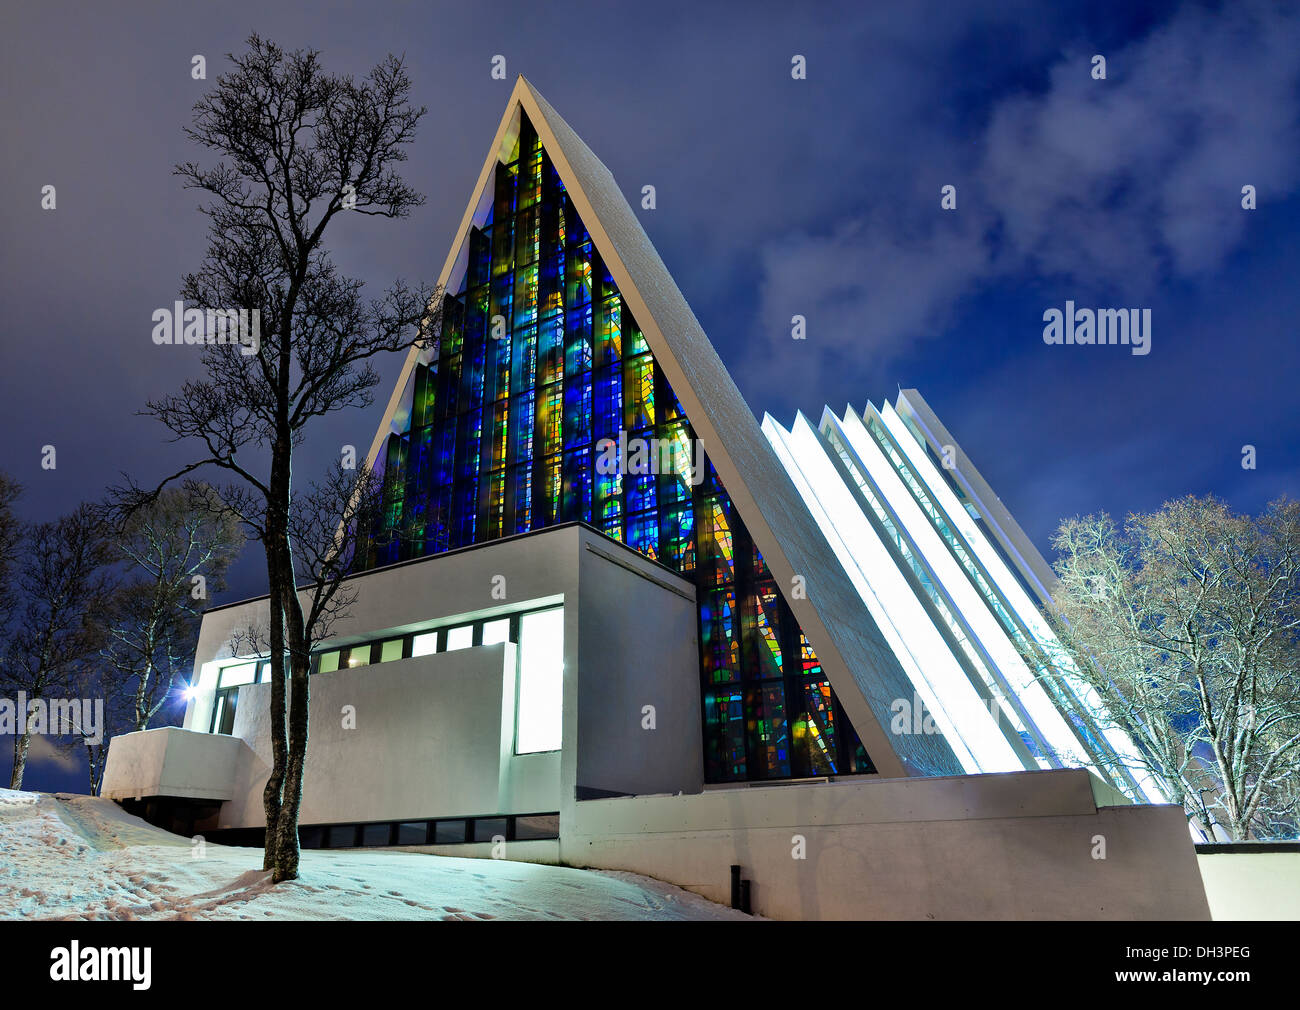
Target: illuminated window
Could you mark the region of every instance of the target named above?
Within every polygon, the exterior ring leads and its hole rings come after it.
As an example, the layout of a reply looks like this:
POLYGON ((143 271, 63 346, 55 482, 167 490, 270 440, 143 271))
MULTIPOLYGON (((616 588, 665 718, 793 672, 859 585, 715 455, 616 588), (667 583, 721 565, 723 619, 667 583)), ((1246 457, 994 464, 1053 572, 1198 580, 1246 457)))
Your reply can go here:
POLYGON ((555 750, 561 747, 561 728, 563 685, 563 608, 556 608, 523 615, 520 619, 520 639, 518 696, 516 732, 516 753, 526 753, 555 750))
POLYGON ((448 629, 446 641, 445 651, 453 651, 471 647, 473 643, 473 625, 465 625, 448 629))
POLYGON ((509 629, 510 623, 509 619, 484 622, 482 636, 482 645, 486 646, 509 641, 509 629))
POLYGON ((257 669, 257 663, 245 663, 222 668, 219 684, 221 688, 237 686, 254 683, 257 669))

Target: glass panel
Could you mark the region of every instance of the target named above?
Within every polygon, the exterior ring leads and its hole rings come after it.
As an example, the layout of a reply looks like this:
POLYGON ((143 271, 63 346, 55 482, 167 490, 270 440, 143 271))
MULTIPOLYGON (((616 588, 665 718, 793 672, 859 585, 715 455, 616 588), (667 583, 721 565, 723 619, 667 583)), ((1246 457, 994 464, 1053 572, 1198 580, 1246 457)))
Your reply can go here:
POLYGON ((425 844, 427 840, 428 830, 427 822, 405 822, 398 824, 396 844, 403 845, 425 844))
POLYGON ((220 735, 232 735, 238 701, 238 693, 236 689, 225 693, 225 702, 220 715, 220 720, 217 731, 220 735))
POLYGON ((436 631, 415 635, 413 639, 412 652, 412 657, 422 656, 436 653, 438 651, 437 646, 438 633, 436 631))
POLYGON ((767 583, 754 587, 746 596, 742 610, 741 623, 744 648, 744 665, 747 679, 768 679, 781 677, 784 669, 784 657, 780 644, 778 607, 779 597, 773 584, 767 583))
POLYGON ((384 642, 381 649, 381 655, 380 662, 385 663, 396 660, 400 660, 402 657, 404 640, 401 637, 384 642))
POLYGON ((465 625, 448 629, 446 651, 452 651, 472 647, 473 625, 465 625))
POLYGON ((483 625, 482 642, 485 646, 509 641, 509 629, 510 623, 509 618, 487 622, 483 625))
POLYGON ((749 752, 754 757, 749 772, 752 777, 755 773, 766 778, 790 776, 788 731, 786 725, 783 684, 778 681, 747 688, 745 694, 746 722, 749 752))
POLYGON ((339 667, 341 650, 331 650, 331 651, 320 654, 318 672, 322 673, 335 672, 339 667))
POLYGON ((517 754, 560 749, 561 743, 561 727, 563 680, 563 608, 524 614, 520 620, 520 664, 517 724, 517 754))
POLYGON ((724 688, 717 691, 706 692, 704 700, 704 716, 706 731, 706 779, 710 781, 731 781, 745 778, 747 767, 745 749, 743 704, 739 688, 724 688))
POLYGON ((228 687, 254 683, 258 664, 256 662, 223 667, 218 687, 228 687))
POLYGON ((708 592, 702 609, 702 629, 704 673, 707 680, 714 683, 726 683, 738 680, 740 663, 739 642, 735 626, 735 594, 730 588, 708 592))
POLYGON ((356 645, 347 650, 347 666, 350 668, 359 668, 370 664, 370 658, 371 646, 369 643, 356 645))
POLYGON ((391 825, 387 823, 362 825, 360 845, 365 846, 386 846, 390 844, 391 830, 391 825))
POLYGON ((516 817, 515 825, 515 840, 520 841, 534 839, 551 839, 559 837, 559 819, 557 814, 516 817))
POLYGON ((799 765, 798 773, 806 775, 828 775, 837 773, 834 713, 830 685, 828 681, 808 681, 803 686, 804 711, 799 713, 792 724, 792 751, 799 765))
POLYGON ((325 847, 330 848, 351 847, 356 844, 357 825, 334 825, 326 829, 326 842, 325 847))
POLYGON ((491 842, 497 836, 504 838, 507 833, 507 822, 505 818, 479 818, 474 821, 474 841, 479 842, 491 842))

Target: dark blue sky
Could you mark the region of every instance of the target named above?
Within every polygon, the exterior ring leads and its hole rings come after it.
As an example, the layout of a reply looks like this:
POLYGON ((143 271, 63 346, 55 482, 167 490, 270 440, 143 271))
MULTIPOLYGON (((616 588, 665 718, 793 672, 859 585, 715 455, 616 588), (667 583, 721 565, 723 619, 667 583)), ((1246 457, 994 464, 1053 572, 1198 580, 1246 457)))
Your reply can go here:
MULTIPOLYGON (((435 281, 517 73, 525 74, 613 171, 634 207, 644 184, 656 186, 659 207, 640 219, 755 412, 778 417, 892 398, 899 385, 920 389, 1042 550, 1062 516, 1150 509, 1178 494, 1214 492, 1246 512, 1300 486, 1297 228, 1300 211, 1300 17, 1280 4, 953 4, 275 3, 29 5, 9 13, 0 43, 0 186, 7 198, 0 222, 0 400, 4 429, 0 466, 27 486, 20 513, 42 519, 100 495, 122 469, 149 480, 188 455, 137 409, 196 371, 194 351, 152 345, 150 313, 173 302, 182 272, 199 264, 207 239, 195 200, 170 173, 173 163, 198 156, 180 132, 207 83, 190 79, 191 56, 207 57, 209 83, 252 30, 289 47, 318 47, 328 69, 362 73, 390 51, 406 55, 426 117, 405 173, 429 200, 409 221, 341 220, 330 241, 340 266, 380 288, 395 278, 435 281), (1153 351, 1044 345, 1042 313, 1071 299, 1082 306, 1150 308, 1153 351), (807 316, 808 340, 789 339, 792 314, 807 316), (957 186, 957 210, 940 210, 940 187, 957 186), (1258 210, 1241 209, 1241 186, 1257 186, 1258 210), (507 57, 507 81, 489 78, 493 55, 507 57), (1241 469, 1241 447, 1257 446, 1258 470, 1241 469), (807 57, 807 80, 790 79, 792 55, 807 57), (40 469, 44 444, 58 447, 57 470, 40 469), (57 186, 57 210, 40 209, 42 186, 57 186), (1107 57, 1107 80, 1090 77, 1093 54, 1107 57)), ((305 448, 298 472, 318 473, 346 442, 368 448, 401 361, 385 361, 378 406, 321 422, 305 448)), ((32 788, 84 788, 81 773, 42 759, 28 772, 32 788)), ((224 600, 262 592, 260 558, 250 549, 224 600)))

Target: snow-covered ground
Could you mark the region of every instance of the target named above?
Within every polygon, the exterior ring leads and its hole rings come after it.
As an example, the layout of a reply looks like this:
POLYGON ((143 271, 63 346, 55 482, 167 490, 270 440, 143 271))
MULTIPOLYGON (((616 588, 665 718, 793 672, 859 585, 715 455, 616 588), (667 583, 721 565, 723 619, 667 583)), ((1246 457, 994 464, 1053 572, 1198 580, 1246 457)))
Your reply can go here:
POLYGON ((304 850, 298 880, 274 886, 261 870, 262 850, 207 844, 201 858, 195 858, 190 840, 155 828, 103 798, 0 790, 0 919, 213 919, 232 920, 315 919, 387 920, 404 919, 479 920, 723 920, 749 917, 668 884, 629 873, 608 873, 491 859, 469 859, 385 850, 304 850))

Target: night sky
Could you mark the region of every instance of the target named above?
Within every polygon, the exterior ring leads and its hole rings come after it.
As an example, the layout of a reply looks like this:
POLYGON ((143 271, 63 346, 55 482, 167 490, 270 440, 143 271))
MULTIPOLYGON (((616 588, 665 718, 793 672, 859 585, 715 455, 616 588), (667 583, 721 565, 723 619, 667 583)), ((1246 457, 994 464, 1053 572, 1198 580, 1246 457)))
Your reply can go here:
MULTIPOLYGON (((0 44, 0 220, 2 467, 25 485, 20 515, 44 520, 101 495, 123 470, 149 482, 193 454, 137 413, 147 401, 199 373, 196 349, 153 345, 151 312, 173 302, 183 273, 198 266, 208 240, 196 193, 184 191, 171 166, 205 155, 183 137, 192 106, 253 30, 287 48, 319 48, 326 70, 362 74, 391 51, 408 59, 416 102, 429 106, 404 176, 429 199, 409 220, 339 219, 327 240, 338 264, 377 293, 396 278, 434 283, 518 73, 524 74, 608 166, 635 208, 644 184, 656 186, 657 210, 636 212, 751 407, 788 425, 794 414, 892 399, 900 387, 918 387, 1043 552, 1061 518, 1104 509, 1118 516, 1188 493, 1213 493, 1246 512, 1300 488, 1297 239, 1300 199, 1300 14, 1280 4, 922 4, 312 3, 226 2, 219 4, 29 4, 8 9, 0 44), (1043 312, 1077 306, 1151 309, 1152 353, 1140 357, 1123 347, 1046 346, 1043 312), (807 340, 790 339, 791 315, 807 317, 807 340), (208 81, 191 79, 192 55, 206 56, 208 81), (41 446, 57 447, 57 470, 41 469, 41 446), (940 209, 942 186, 956 186, 957 210, 940 209), (1241 468, 1244 444, 1257 447, 1258 469, 1241 468), (1256 186, 1258 209, 1242 209, 1242 186, 1256 186), (806 57, 807 80, 791 79, 793 55, 806 57), (506 81, 489 76, 494 55, 506 56, 506 81), (56 186, 57 209, 41 209, 43 186, 56 186), (1093 55, 1106 56, 1106 80, 1091 78, 1093 55)), ((402 361, 383 360, 376 405, 319 422, 299 457, 298 474, 319 475, 347 442, 367 450, 402 361)), ((37 740, 26 787, 86 790, 81 769, 52 759, 37 740)), ((218 603, 264 593, 265 569, 251 546, 218 603)), ((0 773, 7 783, 10 739, 0 742, 0 773)))

